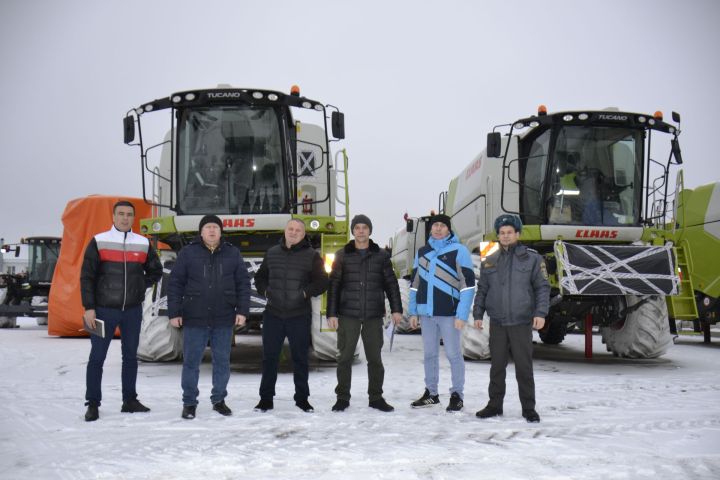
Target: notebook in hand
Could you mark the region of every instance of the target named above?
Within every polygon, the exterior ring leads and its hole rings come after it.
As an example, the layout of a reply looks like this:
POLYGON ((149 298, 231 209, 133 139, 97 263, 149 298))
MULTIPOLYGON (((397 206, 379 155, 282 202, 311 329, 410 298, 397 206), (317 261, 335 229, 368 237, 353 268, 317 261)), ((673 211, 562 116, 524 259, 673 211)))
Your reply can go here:
POLYGON ((83 319, 84 330, 90 333, 90 334, 98 336, 105 339, 105 321, 97 318, 95 320, 95 329, 91 328, 83 319))

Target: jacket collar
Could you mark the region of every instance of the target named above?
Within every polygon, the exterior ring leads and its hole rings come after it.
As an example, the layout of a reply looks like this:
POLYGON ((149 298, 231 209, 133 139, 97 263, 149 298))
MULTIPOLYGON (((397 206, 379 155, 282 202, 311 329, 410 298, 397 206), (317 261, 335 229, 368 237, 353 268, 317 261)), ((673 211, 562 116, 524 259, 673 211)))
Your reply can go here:
POLYGON ((286 244, 284 234, 280 239, 279 243, 282 250, 287 251, 297 251, 302 249, 312 247, 309 239, 306 235, 301 241, 289 248, 288 248, 286 244))
MULTIPOLYGON (((350 240, 344 247, 345 253, 353 253, 357 251, 354 240, 350 240)), ((376 253, 380 251, 380 247, 371 239, 369 239, 369 244, 368 251, 372 253, 376 253)))
POLYGON ((438 251, 454 243, 459 243, 456 235, 451 233, 446 237, 442 239, 436 239, 432 237, 432 236, 428 238, 428 243, 434 250, 438 251))

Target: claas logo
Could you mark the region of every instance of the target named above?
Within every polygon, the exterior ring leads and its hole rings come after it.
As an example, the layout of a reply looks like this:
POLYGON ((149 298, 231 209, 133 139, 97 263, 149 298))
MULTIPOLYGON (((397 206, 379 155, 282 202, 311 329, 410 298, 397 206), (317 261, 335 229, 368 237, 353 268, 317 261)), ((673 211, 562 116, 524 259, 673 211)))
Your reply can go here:
POLYGON ((616 239, 618 235, 618 231, 616 230, 585 229, 578 229, 576 232, 576 238, 588 238, 611 239, 616 239))
POLYGON ((255 218, 238 218, 232 219, 223 219, 223 228, 251 227, 255 226, 255 218))

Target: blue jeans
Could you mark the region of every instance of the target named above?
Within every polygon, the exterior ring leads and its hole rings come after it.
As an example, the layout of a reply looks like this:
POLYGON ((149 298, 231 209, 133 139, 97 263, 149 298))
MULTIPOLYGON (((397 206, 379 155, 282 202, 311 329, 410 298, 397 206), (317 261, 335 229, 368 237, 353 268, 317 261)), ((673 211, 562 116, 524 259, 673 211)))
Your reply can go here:
POLYGON ((294 401, 307 400, 310 394, 309 387, 309 374, 308 351, 311 342, 310 325, 310 315, 302 315, 297 317, 281 318, 274 315, 266 310, 263 316, 262 336, 263 344, 263 352, 262 375, 259 392, 261 399, 272 399, 275 395, 275 386, 277 381, 279 360, 285 338, 287 338, 289 343, 293 365, 293 375, 295 390, 294 401))
POLYGON ((88 404, 100 406, 102 397, 101 388, 104 362, 116 328, 119 327, 121 335, 122 367, 121 373, 123 401, 137 399, 136 384, 138 366, 137 359, 137 354, 142 316, 142 306, 136 306, 124 310, 100 307, 96 307, 96 317, 105 321, 106 338, 101 338, 95 335, 90 335, 91 349, 86 371, 86 393, 85 398, 88 404))
POLYGON ((455 317, 436 316, 430 317, 421 315, 421 332, 423 340, 424 354, 425 385, 431 395, 438 395, 439 369, 439 354, 440 342, 442 338, 447 358, 450 364, 452 385, 450 389, 451 393, 456 392, 462 399, 465 380, 465 367, 460 345, 461 331, 454 327, 455 317))
POLYGON ((214 405, 224 400, 227 395, 227 386, 230 375, 230 353, 234 326, 210 327, 199 327, 183 326, 183 353, 184 357, 181 381, 183 393, 183 406, 197 406, 199 392, 198 387, 199 371, 206 346, 210 343, 212 360, 212 382, 211 401, 214 405))

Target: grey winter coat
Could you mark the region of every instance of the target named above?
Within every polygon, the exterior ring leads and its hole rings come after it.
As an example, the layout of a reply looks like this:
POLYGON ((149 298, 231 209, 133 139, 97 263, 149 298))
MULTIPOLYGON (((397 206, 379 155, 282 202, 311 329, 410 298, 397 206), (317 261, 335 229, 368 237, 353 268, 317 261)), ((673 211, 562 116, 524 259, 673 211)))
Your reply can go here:
POLYGON ((501 248, 482 263, 479 282, 473 308, 474 319, 482 319, 485 312, 487 312, 493 325, 509 326, 532 323, 534 317, 546 317, 548 313, 550 288, 542 257, 535 251, 517 243, 507 251, 501 248))

